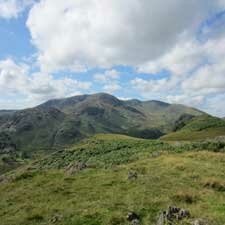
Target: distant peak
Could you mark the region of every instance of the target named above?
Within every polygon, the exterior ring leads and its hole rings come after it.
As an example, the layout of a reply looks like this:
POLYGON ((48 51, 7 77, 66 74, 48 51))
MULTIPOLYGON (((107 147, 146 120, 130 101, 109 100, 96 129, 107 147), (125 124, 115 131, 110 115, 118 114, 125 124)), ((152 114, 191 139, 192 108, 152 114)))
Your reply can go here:
POLYGON ((147 103, 151 103, 162 106, 167 106, 165 107, 170 106, 170 104, 162 101, 154 100, 150 100, 148 101, 144 101, 147 103))
POLYGON ((114 96, 106 93, 98 93, 96 94, 90 95, 90 97, 94 99, 98 99, 103 102, 114 105, 114 106, 117 105, 121 105, 122 103, 123 102, 114 96))

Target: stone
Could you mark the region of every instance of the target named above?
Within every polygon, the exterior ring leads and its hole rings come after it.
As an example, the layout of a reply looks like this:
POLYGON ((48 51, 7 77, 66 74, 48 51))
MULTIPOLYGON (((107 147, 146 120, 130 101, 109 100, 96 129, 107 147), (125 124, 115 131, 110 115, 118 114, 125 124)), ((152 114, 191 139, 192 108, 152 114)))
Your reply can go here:
POLYGON ((175 206, 169 206, 168 210, 170 214, 174 214, 179 213, 181 209, 175 206))
POLYGON ((50 221, 52 223, 56 223, 62 220, 63 216, 58 214, 57 214, 53 216, 50 221))
POLYGON ((128 180, 135 180, 139 177, 138 176, 137 172, 133 171, 129 171, 128 174, 128 180))
POLYGON ((139 219, 135 219, 131 221, 131 225, 140 225, 140 220, 139 219))
POLYGON ((179 214, 182 219, 185 218, 189 218, 190 216, 190 212, 189 211, 185 209, 181 209, 179 212, 179 214))
POLYGON ((161 153, 157 151, 153 152, 152 152, 151 156, 154 158, 160 157, 161 153))
POLYGON ((182 220, 185 218, 189 218, 190 216, 190 212, 188 210, 179 208, 175 206, 169 206, 167 210, 163 211, 160 215, 157 222, 157 225, 173 225, 174 223, 174 222, 182 220))
POLYGON ((131 222, 135 220, 139 220, 139 216, 134 212, 130 212, 128 213, 126 219, 127 217, 127 220, 131 222))
POLYGON ((164 225, 165 219, 165 212, 164 212, 162 213, 161 213, 158 220, 156 225, 164 225))
POLYGON ((201 219, 195 219, 197 220, 193 221, 192 225, 207 225, 207 222, 201 219))

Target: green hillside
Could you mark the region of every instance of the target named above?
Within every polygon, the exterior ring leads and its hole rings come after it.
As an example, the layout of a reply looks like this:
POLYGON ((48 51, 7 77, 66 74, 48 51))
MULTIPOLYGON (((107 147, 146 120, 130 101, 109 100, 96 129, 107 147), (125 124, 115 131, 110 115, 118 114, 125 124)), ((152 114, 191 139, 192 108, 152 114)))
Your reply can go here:
POLYGON ((163 140, 174 141, 186 141, 199 140, 203 140, 209 138, 213 138, 221 136, 225 136, 225 121, 219 118, 210 116, 209 115, 205 115, 203 116, 195 117, 191 120, 184 124, 182 128, 175 132, 170 133, 160 138, 163 140))
POLYGON ((83 141, 64 151, 59 151, 34 162, 28 165, 1 177, 0 194, 0 211, 1 225, 43 225, 47 224, 70 225, 130 225, 135 223, 127 220, 127 213, 134 212, 138 217, 138 224, 145 225, 156 225, 160 214, 171 205, 183 208, 191 212, 189 216, 178 221, 173 218, 173 224, 191 225, 195 222, 205 221, 204 224, 225 225, 225 210, 224 206, 225 196, 224 170, 225 154, 225 143, 199 143, 181 146, 172 146, 159 141, 153 141, 134 138, 118 135, 106 135, 102 134, 83 141))
POLYGON ((73 144, 82 139, 98 133, 116 133, 127 134, 131 136, 153 139, 158 138, 164 134, 172 131, 174 124, 183 114, 194 116, 205 114, 195 109, 179 105, 172 105, 157 101, 148 101, 144 102, 137 100, 122 101, 108 94, 100 93, 102 94, 87 95, 77 96, 64 99, 52 100, 45 103, 34 108, 17 111, 0 111, 0 136, 3 134, 9 138, 0 140, 0 153, 5 151, 5 143, 6 142, 11 146, 15 146, 15 150, 40 149, 60 148, 73 144), (11 144, 7 141, 11 139, 11 144))

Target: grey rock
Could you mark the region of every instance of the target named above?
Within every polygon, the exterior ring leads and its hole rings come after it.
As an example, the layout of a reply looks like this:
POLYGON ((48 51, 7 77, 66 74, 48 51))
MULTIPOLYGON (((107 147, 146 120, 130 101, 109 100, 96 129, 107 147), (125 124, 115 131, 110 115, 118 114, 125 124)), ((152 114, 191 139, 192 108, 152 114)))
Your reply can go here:
POLYGON ((189 218, 190 216, 190 212, 189 211, 185 209, 181 209, 179 212, 179 214, 182 220, 184 218, 189 218))
POLYGON ((140 220, 139 219, 135 219, 131 221, 131 225, 140 225, 140 220))
POLYGON ((181 209, 175 206, 169 206, 168 211, 171 215, 172 214, 179 213, 181 209))
POLYGON ((128 180, 136 180, 138 177, 138 175, 136 171, 129 171, 128 174, 128 180))
POLYGON ((201 219, 195 219, 197 220, 193 221, 192 225, 206 225, 209 224, 205 221, 201 219))
POLYGON ((161 153, 157 151, 153 152, 152 152, 151 156, 154 158, 160 157, 161 153))
POLYGON ((165 223, 165 216, 164 212, 162 213, 161 213, 158 220, 156 225, 164 225, 165 223))
POLYGON ((57 214, 53 216, 50 220, 51 223, 56 223, 62 220, 63 216, 58 214, 57 214))
POLYGON ((134 212, 130 212, 128 213, 126 219, 127 217, 127 220, 131 222, 135 220, 139 220, 139 216, 134 212))
POLYGON ((185 218, 189 218, 190 216, 190 212, 188 210, 179 208, 175 206, 169 206, 168 209, 162 212, 159 217, 156 225, 173 225, 175 221, 179 221, 184 219, 185 218))

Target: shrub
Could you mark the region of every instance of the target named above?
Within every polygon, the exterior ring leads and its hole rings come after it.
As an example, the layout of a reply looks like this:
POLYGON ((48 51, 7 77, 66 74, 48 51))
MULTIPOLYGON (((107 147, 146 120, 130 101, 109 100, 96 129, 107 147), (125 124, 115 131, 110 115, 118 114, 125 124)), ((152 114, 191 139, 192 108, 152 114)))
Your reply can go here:
POLYGON ((187 192, 186 193, 183 191, 181 192, 179 192, 173 196, 173 199, 178 202, 183 202, 188 204, 192 204, 197 202, 197 196, 192 194, 193 193, 187 192))
POLYGON ((211 179, 213 180, 205 180, 207 181, 203 182, 203 186, 209 188, 213 189, 220 192, 224 192, 225 190, 225 183, 219 180, 211 179))

